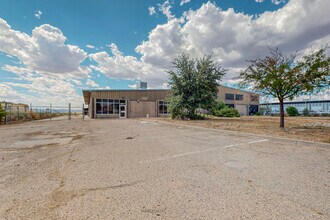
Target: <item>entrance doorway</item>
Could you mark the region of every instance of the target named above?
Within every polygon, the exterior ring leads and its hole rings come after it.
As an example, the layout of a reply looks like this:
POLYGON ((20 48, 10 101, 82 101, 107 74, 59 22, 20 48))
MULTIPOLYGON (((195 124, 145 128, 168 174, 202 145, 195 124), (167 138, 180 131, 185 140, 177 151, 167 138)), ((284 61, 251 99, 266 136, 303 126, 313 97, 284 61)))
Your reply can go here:
POLYGON ((121 104, 119 107, 119 118, 126 118, 126 105, 125 104, 121 104))

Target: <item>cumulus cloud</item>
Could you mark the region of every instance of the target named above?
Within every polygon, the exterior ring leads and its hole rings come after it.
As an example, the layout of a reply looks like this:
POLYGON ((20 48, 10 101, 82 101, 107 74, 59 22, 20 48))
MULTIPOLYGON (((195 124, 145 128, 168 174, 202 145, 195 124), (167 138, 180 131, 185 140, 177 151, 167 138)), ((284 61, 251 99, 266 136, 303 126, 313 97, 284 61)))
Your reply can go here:
POLYGON ((285 0, 271 0, 273 4, 278 5, 282 3, 285 3, 287 1, 285 0))
POLYGON ((181 0, 180 5, 181 6, 190 2, 190 0, 181 0))
POLYGON ((92 44, 87 44, 86 47, 90 49, 95 49, 95 46, 91 45, 92 44))
MULTIPOLYGON (((330 40, 330 18, 326 9, 330 7, 330 2, 326 0, 316 0, 312 2, 307 0, 291 0, 283 7, 276 11, 263 13, 256 17, 236 12, 232 9, 223 10, 211 2, 204 4, 198 9, 189 11, 179 18, 172 17, 164 24, 157 25, 149 34, 148 39, 136 47, 135 51, 141 55, 141 59, 131 56, 126 56, 114 45, 110 45, 112 56, 105 52, 89 55, 98 64, 92 67, 112 78, 137 79, 148 81, 150 86, 159 87, 167 80, 167 73, 163 70, 171 68, 173 59, 181 53, 186 52, 195 57, 200 57, 206 54, 212 54, 214 60, 222 63, 225 68, 229 69, 229 74, 223 79, 227 82, 235 82, 231 79, 246 66, 245 60, 264 56, 268 54, 268 46, 281 48, 284 52, 298 51, 303 53, 311 46, 316 48, 330 40)), ((165 5, 170 6, 170 2, 166 1, 165 5)))
POLYGON ((155 7, 152 6, 148 8, 149 12, 149 15, 152 15, 156 13, 155 7))
POLYGON ((85 71, 80 64, 87 57, 87 53, 78 47, 73 45, 65 44, 66 38, 61 31, 61 30, 48 24, 45 24, 35 28, 32 32, 32 36, 30 36, 25 33, 14 30, 10 27, 6 21, 0 18, 0 51, 18 58, 27 67, 32 70, 41 72, 60 73, 69 73, 76 72, 85 73, 85 71))
POLYGON ((137 79, 150 82, 153 86, 157 85, 158 86, 160 82, 165 82, 167 75, 163 69, 154 66, 144 62, 140 60, 133 56, 125 56, 118 48, 115 44, 110 44, 112 45, 108 45, 111 51, 111 55, 104 51, 96 53, 91 54, 88 56, 98 64, 96 65, 91 65, 91 68, 95 70, 100 72, 109 78, 118 79, 137 80, 137 79))
POLYGON ((86 85, 90 87, 99 88, 100 88, 99 84, 98 84, 94 81, 90 79, 87 79, 86 85))
POLYGON ((81 97, 76 91, 77 86, 81 86, 80 81, 90 73, 91 69, 88 67, 80 65, 82 61, 86 59, 87 53, 78 47, 73 45, 65 44, 66 39, 61 30, 48 24, 41 25, 33 30, 31 36, 23 32, 17 31, 11 28, 9 24, 4 20, 0 18, 0 51, 11 57, 18 59, 17 66, 13 65, 5 65, 1 67, 2 70, 11 72, 17 75, 17 78, 12 78, 14 82, 3 82, 1 86, 7 90, 6 94, 1 94, 0 99, 7 99, 20 100, 20 102, 56 103, 73 102, 73 101, 81 103, 81 97), (16 90, 13 88, 18 88, 25 89, 26 93, 21 90, 16 90))
POLYGON ((35 13, 35 17, 39 19, 40 19, 42 14, 44 14, 39 10, 38 9, 35 13))
POLYGON ((170 20, 174 18, 174 16, 171 11, 172 7, 171 2, 168 0, 167 0, 162 4, 158 4, 158 8, 160 12, 161 12, 166 16, 168 20, 170 20))
POLYGON ((178 53, 187 52, 196 57, 212 53, 214 58, 218 61, 222 62, 226 67, 240 67, 245 65, 245 60, 263 55, 268 52, 267 46, 279 47, 286 51, 299 51, 304 49, 311 43, 330 34, 330 18, 327 14, 327 10, 330 6, 330 2, 325 0, 317 0, 312 2, 307 0, 291 0, 282 8, 273 12, 265 12, 255 19, 251 16, 236 12, 232 9, 224 10, 221 9, 211 2, 204 4, 196 11, 191 10, 184 15, 185 22, 176 18, 169 20, 166 24, 160 25, 150 32, 148 40, 137 46, 136 51, 142 55, 141 61, 157 66, 163 66, 175 57, 178 53))

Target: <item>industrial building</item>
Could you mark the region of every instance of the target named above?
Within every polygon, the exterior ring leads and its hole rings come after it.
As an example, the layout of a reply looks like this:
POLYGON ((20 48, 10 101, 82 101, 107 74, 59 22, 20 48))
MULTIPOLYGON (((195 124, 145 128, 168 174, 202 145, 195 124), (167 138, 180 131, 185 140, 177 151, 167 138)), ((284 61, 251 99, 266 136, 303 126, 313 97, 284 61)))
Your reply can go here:
POLYGON ((3 109, 9 113, 29 113, 30 110, 28 105, 26 104, 19 103, 15 103, 3 101, 1 101, 0 104, 3 108, 3 109))
MULTIPOLYGON (((294 101, 284 102, 284 109, 285 109, 290 106, 297 108, 297 109, 299 113, 303 113, 304 109, 306 109, 311 113, 319 114, 326 113, 330 113, 330 100, 316 100, 312 101, 308 100, 303 100, 305 101, 294 101)), ((259 105, 262 107, 269 107, 272 113, 279 113, 280 107, 278 102, 273 102, 275 103, 263 103, 259 105)))
MULTIPOLYGON (((88 105, 88 114, 90 118, 128 118, 151 117, 165 117, 169 116, 168 106, 168 102, 166 102, 166 98, 171 95, 171 90, 165 89, 145 89, 137 88, 139 89, 123 90, 83 90, 83 95, 85 104, 88 105)), ((218 100, 222 100, 230 107, 236 108, 240 113, 242 115, 247 115, 256 113, 259 109, 259 95, 257 94, 223 86, 219 86, 218 100)), ((147 87, 144 83, 143 87, 147 87)))

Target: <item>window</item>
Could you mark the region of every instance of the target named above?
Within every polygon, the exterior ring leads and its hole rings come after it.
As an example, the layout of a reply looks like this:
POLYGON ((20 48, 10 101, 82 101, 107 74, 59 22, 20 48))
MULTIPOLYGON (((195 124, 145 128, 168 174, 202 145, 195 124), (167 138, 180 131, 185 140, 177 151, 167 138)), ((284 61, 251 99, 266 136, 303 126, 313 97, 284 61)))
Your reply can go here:
POLYGON ((108 103, 109 110, 109 114, 114 114, 114 110, 113 105, 114 103, 112 99, 110 99, 108 103))
POLYGON ((102 104, 102 113, 104 114, 108 114, 108 100, 107 99, 103 99, 102 104))
POLYGON ((251 95, 250 98, 251 101, 259 101, 259 99, 258 95, 251 95))
POLYGON ((96 99, 96 114, 119 114, 119 105, 125 105, 126 103, 126 101, 125 100, 121 100, 105 99, 96 99))
POLYGON ((234 100, 234 94, 229 93, 225 93, 225 99, 228 100, 234 100))
POLYGON ((102 114, 102 111, 101 102, 96 102, 96 114, 102 114))
POLYGON ((119 100, 114 100, 114 114, 119 114, 119 100))
POLYGON ((168 107, 168 105, 169 103, 165 101, 159 101, 158 106, 158 110, 159 114, 169 114, 168 107))
POLYGON ((243 101, 243 97, 245 97, 241 94, 235 94, 235 100, 242 101, 243 101))

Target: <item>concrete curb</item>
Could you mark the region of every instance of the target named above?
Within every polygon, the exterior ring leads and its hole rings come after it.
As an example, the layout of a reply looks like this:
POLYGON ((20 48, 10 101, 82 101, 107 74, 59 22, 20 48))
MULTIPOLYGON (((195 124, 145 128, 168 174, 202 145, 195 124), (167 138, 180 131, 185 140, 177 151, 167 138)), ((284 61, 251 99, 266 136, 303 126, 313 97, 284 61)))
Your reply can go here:
POLYGON ((155 120, 150 120, 158 123, 163 124, 179 126, 191 128, 193 128, 207 130, 220 132, 219 131, 229 134, 241 135, 252 136, 256 137, 267 138, 275 142, 283 143, 285 141, 286 144, 289 140, 289 142, 296 145, 297 146, 316 146, 326 148, 330 148, 330 144, 319 142, 308 141, 295 139, 279 137, 275 137, 273 136, 256 134, 250 133, 242 132, 227 130, 218 129, 201 127, 199 126, 189 125, 179 124, 155 120))

